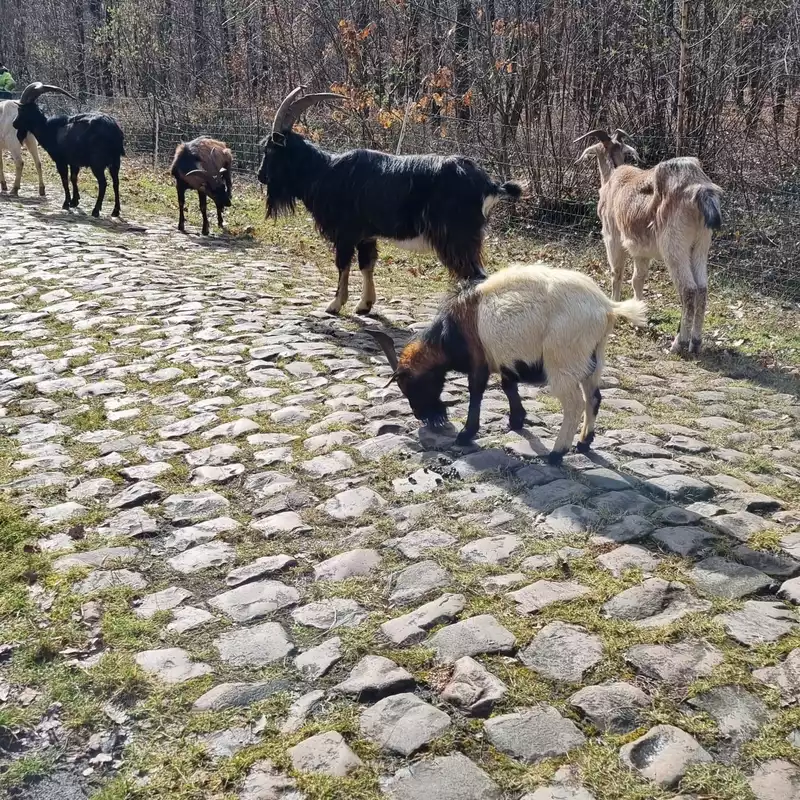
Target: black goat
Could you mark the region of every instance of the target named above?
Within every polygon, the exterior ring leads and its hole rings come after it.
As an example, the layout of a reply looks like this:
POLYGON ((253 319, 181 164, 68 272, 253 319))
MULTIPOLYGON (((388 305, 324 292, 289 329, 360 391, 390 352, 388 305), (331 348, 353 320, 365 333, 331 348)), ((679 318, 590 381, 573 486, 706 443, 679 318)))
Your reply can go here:
POLYGON ((336 315, 347 301, 350 265, 355 253, 364 278, 361 299, 355 313, 369 313, 376 299, 373 274, 378 255, 377 238, 391 239, 402 248, 425 252, 433 249, 454 278, 470 280, 485 278, 482 256, 483 233, 491 208, 502 198, 518 199, 523 189, 517 182, 496 183, 470 159, 459 156, 396 156, 361 148, 340 154, 328 153, 291 130, 293 123, 312 103, 343 99, 340 95, 325 93, 301 96, 302 86, 290 93, 278 109, 258 173, 258 180, 267 187, 267 214, 272 217, 295 211, 295 202, 300 199, 312 215, 321 234, 333 243, 339 277, 336 295, 326 311, 336 315))
POLYGON ((118 123, 110 116, 97 112, 80 113, 75 115, 45 116, 36 103, 37 97, 46 92, 60 93, 75 99, 73 95, 61 88, 36 82, 27 86, 19 101, 19 112, 13 124, 21 143, 30 132, 55 162, 65 193, 64 209, 78 206, 80 197, 78 187, 78 174, 81 167, 90 167, 98 182, 98 196, 91 216, 98 217, 101 209, 107 186, 105 170, 109 171, 116 201, 111 216, 120 216, 119 185, 120 160, 124 153, 124 135, 118 123), (68 169, 73 189, 71 197, 68 178, 68 169))
POLYGON ((198 191, 199 203, 202 216, 202 235, 209 235, 209 225, 207 215, 207 195, 210 195, 216 206, 218 226, 223 228, 223 209, 231 206, 232 181, 231 177, 232 153, 224 142, 205 137, 199 137, 189 142, 178 144, 171 167, 171 173, 176 181, 179 209, 179 219, 178 230, 185 233, 185 195, 187 188, 198 191))

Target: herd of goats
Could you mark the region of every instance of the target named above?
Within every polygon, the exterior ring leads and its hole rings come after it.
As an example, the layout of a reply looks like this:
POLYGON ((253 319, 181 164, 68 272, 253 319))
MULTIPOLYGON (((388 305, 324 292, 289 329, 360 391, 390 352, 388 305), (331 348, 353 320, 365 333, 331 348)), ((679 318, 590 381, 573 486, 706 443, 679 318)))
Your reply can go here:
MULTIPOLYGON (((338 154, 327 152, 292 130, 304 110, 317 103, 342 101, 342 96, 329 93, 307 94, 298 86, 281 103, 265 146, 257 180, 266 186, 268 217, 294 212, 298 199, 307 207, 320 233, 333 244, 339 277, 336 294, 327 311, 337 315, 347 301, 350 266, 355 255, 363 277, 361 298, 355 313, 369 314, 376 300, 373 272, 378 256, 377 239, 389 239, 402 248, 435 253, 458 283, 431 325, 397 354, 393 340, 383 331, 369 331, 387 355, 393 377, 418 419, 434 427, 447 424, 447 409, 441 398, 447 372, 454 371, 468 375, 469 405, 466 424, 456 438, 457 445, 469 444, 478 434, 481 402, 490 374, 498 374, 510 408, 510 429, 521 430, 526 418, 518 390, 519 382, 548 385, 563 407, 563 421, 548 460, 557 464, 571 447, 582 414, 583 420, 577 450, 586 453, 593 439, 606 341, 619 317, 638 327, 647 324, 643 290, 651 258, 664 260, 681 302, 681 323, 671 351, 696 353, 700 351, 707 292, 707 261, 713 229, 721 227, 721 188, 709 180, 696 158, 673 158, 646 170, 625 163, 626 156, 640 160, 625 131, 594 130, 577 139, 592 141, 577 161, 597 160, 601 185, 598 209, 613 282, 610 300, 593 280, 582 273, 539 265, 515 265, 487 277, 483 267, 482 246, 489 213, 500 200, 519 200, 524 190, 519 182, 496 183, 473 160, 460 156, 419 155, 397 156, 361 148, 338 154), (619 302, 627 257, 633 258, 633 299, 619 302)), ((40 196, 45 194, 37 141, 55 162, 65 193, 64 209, 79 205, 77 177, 81 167, 90 167, 98 182, 98 196, 92 215, 99 217, 110 173, 115 200, 112 217, 120 214, 119 173, 125 138, 117 120, 100 112, 45 116, 36 101, 46 91, 74 97, 61 88, 36 82, 26 87, 19 100, 0 102, 0 148, 10 150, 17 169, 11 195, 19 192, 22 167, 21 143, 30 151, 38 171, 40 196)), ((171 168, 177 187, 180 232, 185 230, 185 196, 187 189, 198 192, 204 235, 208 235, 207 196, 213 200, 221 228, 224 209, 232 204, 232 153, 222 141, 201 137, 178 145, 171 168)), ((0 156, 0 183, 8 190, 0 156)))

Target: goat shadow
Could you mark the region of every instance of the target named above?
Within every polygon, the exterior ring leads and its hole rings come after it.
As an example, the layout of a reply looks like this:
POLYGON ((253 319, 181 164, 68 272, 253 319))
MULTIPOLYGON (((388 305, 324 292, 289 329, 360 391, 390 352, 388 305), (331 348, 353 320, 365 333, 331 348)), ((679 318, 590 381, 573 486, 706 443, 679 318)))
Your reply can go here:
POLYGON ((36 207, 47 203, 48 199, 47 197, 42 197, 37 195, 33 196, 13 196, 7 193, 0 193, 0 202, 7 203, 10 205, 16 205, 36 207))
POLYGON ((75 209, 46 212, 38 208, 34 208, 31 215, 35 218, 48 224, 48 226, 65 228, 81 225, 101 229, 112 232, 142 234, 147 233, 148 227, 135 222, 129 222, 122 217, 114 218, 107 216, 96 218, 79 209, 75 209))
POLYGON ((766 365, 759 357, 743 353, 727 348, 704 347, 697 358, 698 363, 706 370, 716 372, 725 377, 738 380, 748 380, 770 390, 791 395, 796 398, 800 398, 800 376, 792 375, 786 372, 781 372, 778 368, 766 365))

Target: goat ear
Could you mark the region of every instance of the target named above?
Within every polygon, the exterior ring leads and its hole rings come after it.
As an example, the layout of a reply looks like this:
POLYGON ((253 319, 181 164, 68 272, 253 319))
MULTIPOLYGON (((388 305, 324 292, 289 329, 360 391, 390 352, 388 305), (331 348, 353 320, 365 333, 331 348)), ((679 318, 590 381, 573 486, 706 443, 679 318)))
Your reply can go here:
POLYGON ((396 372, 398 367, 398 359, 393 339, 389 335, 382 331, 370 329, 366 329, 365 332, 373 337, 383 350, 392 369, 396 372))
POLYGON ((575 162, 575 164, 585 163, 589 161, 593 158, 597 157, 596 145, 591 145, 585 149, 575 162))
POLYGON ((641 159, 638 153, 632 146, 628 145, 623 145, 623 151, 626 155, 630 155, 637 163, 641 162, 641 159))

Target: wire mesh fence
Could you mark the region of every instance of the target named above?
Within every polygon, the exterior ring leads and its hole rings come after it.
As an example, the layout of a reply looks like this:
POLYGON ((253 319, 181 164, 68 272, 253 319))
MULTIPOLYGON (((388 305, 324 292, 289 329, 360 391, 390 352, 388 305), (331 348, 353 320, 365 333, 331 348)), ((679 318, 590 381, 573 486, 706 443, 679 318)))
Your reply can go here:
MULTIPOLYGON (((301 129, 324 147, 335 151, 364 146, 389 152, 459 154, 472 157, 492 174, 500 178, 518 177, 531 185, 531 194, 498 221, 542 239, 596 242, 600 234, 597 207, 599 177, 593 164, 575 164, 581 146, 573 142, 584 131, 572 125, 544 141, 535 124, 524 122, 512 128, 493 119, 461 119, 445 115, 429 115, 424 118, 399 111, 388 123, 378 115, 317 108, 308 114, 301 129)), ((704 167, 711 178, 725 189, 722 230, 715 237, 710 261, 717 282, 738 281, 755 290, 792 301, 800 301, 800 273, 796 253, 800 239, 800 179, 795 168, 788 167, 776 152, 775 159, 763 159, 764 140, 724 144, 703 156, 704 167)), ((107 97, 92 95, 85 97, 80 108, 93 108, 113 115, 125 129, 127 155, 146 158, 158 169, 166 169, 178 144, 203 134, 225 141, 234 153, 234 169, 240 176, 253 181, 263 152, 261 142, 271 129, 272 113, 258 104, 229 107, 151 97, 107 97)), ((671 142, 629 131, 646 167, 670 155, 671 142)), ((45 101, 51 110, 77 111, 74 103, 64 98, 50 97, 45 101)), ((692 139, 685 143, 685 152, 694 155, 692 139)))

